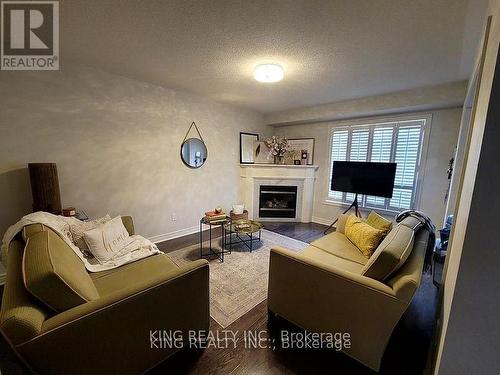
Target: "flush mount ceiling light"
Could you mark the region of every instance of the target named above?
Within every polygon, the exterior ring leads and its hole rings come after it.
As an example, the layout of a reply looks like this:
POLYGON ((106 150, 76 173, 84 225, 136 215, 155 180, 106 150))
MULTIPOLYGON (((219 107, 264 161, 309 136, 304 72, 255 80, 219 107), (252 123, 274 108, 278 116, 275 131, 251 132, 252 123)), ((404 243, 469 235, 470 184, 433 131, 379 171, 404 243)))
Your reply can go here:
POLYGON ((263 64, 257 65, 254 69, 254 77, 257 81, 267 83, 271 83, 280 81, 284 78, 284 73, 283 69, 280 65, 274 64, 263 64))

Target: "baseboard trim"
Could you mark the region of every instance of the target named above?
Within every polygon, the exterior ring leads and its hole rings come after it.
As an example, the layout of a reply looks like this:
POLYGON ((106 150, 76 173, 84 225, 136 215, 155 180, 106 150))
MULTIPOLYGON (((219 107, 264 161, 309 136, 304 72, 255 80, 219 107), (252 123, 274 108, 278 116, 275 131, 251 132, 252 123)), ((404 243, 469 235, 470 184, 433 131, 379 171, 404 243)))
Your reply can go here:
POLYGON ((312 219, 313 222, 316 223, 329 226, 333 221, 335 219, 327 219, 313 216, 312 219))
MULTIPOLYGON (((163 234, 158 235, 149 237, 148 239, 154 243, 158 243, 174 239, 188 235, 196 233, 199 231, 199 225, 195 226, 170 232, 163 234)), ((312 222, 324 225, 330 225, 333 220, 331 219, 326 219, 312 216, 312 222)))
POLYGON ((166 241, 181 237, 195 233, 199 232, 199 225, 179 230, 174 231, 167 233, 154 236, 153 236, 148 239, 154 243, 157 243, 166 241))

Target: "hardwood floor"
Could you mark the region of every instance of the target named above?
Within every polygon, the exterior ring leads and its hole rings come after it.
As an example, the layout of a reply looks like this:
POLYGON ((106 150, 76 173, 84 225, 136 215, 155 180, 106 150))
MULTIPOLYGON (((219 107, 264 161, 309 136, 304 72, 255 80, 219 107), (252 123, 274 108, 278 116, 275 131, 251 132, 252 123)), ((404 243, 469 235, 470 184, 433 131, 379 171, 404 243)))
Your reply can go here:
MULTIPOLYGON (((309 243, 322 236, 323 236, 323 232, 327 227, 323 225, 315 223, 276 222, 267 222, 262 224, 264 224, 264 228, 271 231, 299 240, 304 242, 309 243)), ((171 240, 165 241, 157 244, 160 250, 167 253, 173 251, 198 243, 199 243, 199 233, 195 233, 190 235, 185 236, 171 240)), ((220 228, 214 228, 212 231, 213 238, 222 236, 220 228)), ((203 235, 204 240, 208 238, 208 230, 204 230, 203 235)))
POLYGON ((323 236, 323 233, 327 226, 315 223, 305 223, 283 222, 268 222, 264 224, 264 228, 271 231, 308 243, 309 243, 323 236))
MULTIPOLYGON (((151 374, 173 373, 178 374, 357 374, 373 374, 374 372, 342 353, 334 350, 290 350, 266 348, 247 348, 243 342, 244 332, 262 332, 264 339, 276 339, 278 331, 285 330, 296 332, 301 330, 282 319, 278 319, 271 333, 267 324, 267 301, 262 302, 226 329, 235 332, 240 340, 238 346, 225 349, 207 348, 203 350, 178 352, 149 372, 151 374)), ((425 274, 421 286, 408 309, 396 327, 387 348, 380 373, 385 374, 424 374, 433 333, 437 304, 437 290, 432 283, 430 275, 425 274)), ((322 236, 326 226, 313 223, 308 224, 298 223, 266 223, 264 228, 308 243, 322 236)), ((223 327, 211 320, 211 332, 221 331, 223 327)), ((184 247, 197 242, 197 238, 184 238, 184 247)), ((163 243, 162 248, 171 248, 169 243, 163 243)))
MULTIPOLYGON (((261 332, 264 340, 277 338, 280 331, 284 330, 296 332, 300 329, 279 318, 270 332, 267 323, 267 302, 263 301, 250 311, 225 329, 235 332, 240 340, 237 346, 225 349, 207 348, 203 350, 180 351, 148 372, 148 374, 306 374, 373 374, 374 372, 342 353, 331 350, 288 350, 267 348, 247 348, 243 341, 245 332, 261 332)), ((432 338, 437 306, 437 291, 429 275, 424 275, 421 286, 408 309, 396 327, 386 351, 380 373, 385 374, 422 374, 425 370, 427 355, 432 338)), ((308 243, 322 236, 325 226, 319 224, 287 223, 266 223, 264 228, 308 243)), ((0 367, 3 374, 22 374, 26 373, 14 357, 4 340, 0 337, 0 367)), ((161 249, 167 252, 198 243, 198 233, 158 244, 161 249)), ((224 329, 211 319, 211 331, 215 333, 224 329)))

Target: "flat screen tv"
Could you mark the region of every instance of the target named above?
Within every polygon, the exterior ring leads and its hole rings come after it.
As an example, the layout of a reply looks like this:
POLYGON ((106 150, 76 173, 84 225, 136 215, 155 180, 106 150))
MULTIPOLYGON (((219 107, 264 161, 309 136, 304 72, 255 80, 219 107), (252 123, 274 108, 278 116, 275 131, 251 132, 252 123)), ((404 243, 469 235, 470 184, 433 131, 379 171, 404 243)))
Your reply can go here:
POLYGON ((360 162, 340 161, 334 161, 332 171, 332 175, 331 190, 382 197, 392 198, 397 163, 360 162))

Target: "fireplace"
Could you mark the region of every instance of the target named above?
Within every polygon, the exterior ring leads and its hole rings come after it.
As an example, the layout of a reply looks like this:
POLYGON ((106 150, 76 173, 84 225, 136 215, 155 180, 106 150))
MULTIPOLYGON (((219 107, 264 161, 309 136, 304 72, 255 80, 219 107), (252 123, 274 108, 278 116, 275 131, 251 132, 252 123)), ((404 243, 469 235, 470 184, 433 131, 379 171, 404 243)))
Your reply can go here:
POLYGON ((292 222, 301 222, 308 223, 312 221, 313 206, 316 175, 317 166, 311 165, 246 164, 240 164, 240 178, 239 201, 244 204, 248 212, 248 218, 259 221, 292 222), (261 194, 261 191, 272 192, 280 191, 280 194, 274 194, 287 199, 287 208, 293 210, 287 210, 284 216, 285 210, 261 210, 261 208, 278 208, 274 201, 273 205, 267 204, 265 200, 268 195, 274 193, 267 193, 261 194), (280 189, 285 186, 285 191, 280 189), (290 194, 281 194, 281 193, 286 192, 290 194))
POLYGON ((297 186, 267 185, 260 185, 259 198, 259 217, 264 218, 296 218, 297 202, 297 186))

